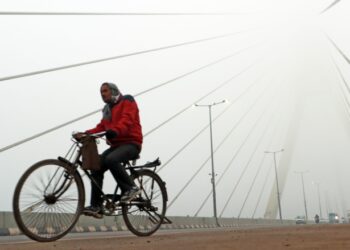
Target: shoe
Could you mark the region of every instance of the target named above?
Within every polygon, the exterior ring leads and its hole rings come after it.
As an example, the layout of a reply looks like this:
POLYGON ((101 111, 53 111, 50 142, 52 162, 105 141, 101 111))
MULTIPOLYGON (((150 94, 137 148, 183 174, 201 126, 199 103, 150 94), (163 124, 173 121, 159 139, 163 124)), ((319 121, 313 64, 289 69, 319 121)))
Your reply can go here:
POLYGON ((102 211, 100 207, 92 206, 87 206, 89 207, 85 207, 83 211, 83 214, 87 216, 92 216, 92 217, 100 219, 104 217, 103 216, 102 211))
POLYGON ((125 192, 121 198, 121 202, 123 203, 127 203, 134 199, 137 195, 141 193, 141 190, 137 187, 135 186, 133 187, 129 190, 125 192))

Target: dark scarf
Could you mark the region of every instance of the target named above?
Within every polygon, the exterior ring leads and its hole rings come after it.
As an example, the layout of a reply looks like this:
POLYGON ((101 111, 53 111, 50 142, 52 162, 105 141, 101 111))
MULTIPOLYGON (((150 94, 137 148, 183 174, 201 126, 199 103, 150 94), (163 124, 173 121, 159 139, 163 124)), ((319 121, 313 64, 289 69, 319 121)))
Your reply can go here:
POLYGON ((117 96, 113 96, 111 102, 107 103, 104 107, 102 111, 103 115, 103 119, 107 120, 111 120, 112 113, 111 111, 115 104, 116 105, 118 102, 120 98, 121 100, 121 96, 120 94, 117 96))
POLYGON ((103 83, 108 85, 112 92, 112 97, 110 101, 105 105, 102 111, 103 115, 103 119, 107 120, 111 120, 112 114, 112 112, 111 111, 115 104, 116 105, 118 103, 122 96, 119 90, 115 84, 111 83, 103 83))

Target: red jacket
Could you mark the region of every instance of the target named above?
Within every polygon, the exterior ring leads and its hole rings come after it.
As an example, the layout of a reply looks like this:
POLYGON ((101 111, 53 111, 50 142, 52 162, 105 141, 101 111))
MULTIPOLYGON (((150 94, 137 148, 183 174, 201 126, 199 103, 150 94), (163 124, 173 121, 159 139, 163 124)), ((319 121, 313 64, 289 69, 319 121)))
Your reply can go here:
POLYGON ((102 118, 101 122, 94 128, 86 131, 88 133, 96 133, 104 131, 111 130, 115 131, 117 134, 116 138, 111 139, 108 141, 112 147, 121 146, 119 145, 131 143, 138 145, 141 150, 141 146, 143 141, 142 128, 140 124, 139 113, 138 107, 134 99, 131 95, 120 96, 121 99, 112 107, 111 113, 111 120, 107 120, 102 118))

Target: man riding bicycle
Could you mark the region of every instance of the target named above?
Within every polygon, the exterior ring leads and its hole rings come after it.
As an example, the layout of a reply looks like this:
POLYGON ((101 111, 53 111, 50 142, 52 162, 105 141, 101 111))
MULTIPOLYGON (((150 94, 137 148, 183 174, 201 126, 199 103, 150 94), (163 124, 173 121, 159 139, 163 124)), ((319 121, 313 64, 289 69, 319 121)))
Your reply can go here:
MULTIPOLYGON (((135 184, 126 171, 124 167, 121 163, 129 160, 136 159, 140 153, 143 139, 137 103, 131 95, 122 95, 116 85, 112 83, 105 82, 101 86, 100 90, 102 99, 106 104, 103 109, 103 116, 101 121, 95 128, 85 131, 85 133, 80 133, 75 136, 78 140, 85 134, 91 134, 106 131, 107 144, 111 146, 101 154, 101 169, 97 171, 92 170, 91 172, 94 179, 101 189, 103 185, 104 172, 109 169, 122 191, 121 202, 128 202, 135 198, 141 192, 135 184)), ((90 206, 84 208, 83 214, 99 218, 103 217, 101 209, 102 202, 101 193, 98 187, 91 182, 91 199, 90 206)))

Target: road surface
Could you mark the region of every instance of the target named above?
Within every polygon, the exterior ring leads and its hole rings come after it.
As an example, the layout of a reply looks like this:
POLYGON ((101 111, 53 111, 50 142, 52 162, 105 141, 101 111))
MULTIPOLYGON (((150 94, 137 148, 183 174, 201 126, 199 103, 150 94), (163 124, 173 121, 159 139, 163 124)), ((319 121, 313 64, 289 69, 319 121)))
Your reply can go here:
POLYGON ((241 229, 237 230, 229 229, 210 230, 204 231, 199 230, 183 231, 162 231, 150 237, 138 237, 128 234, 110 233, 105 235, 102 233, 96 233, 87 235, 81 234, 79 236, 68 236, 58 241, 49 243, 39 243, 27 240, 19 242, 0 242, 0 250, 57 250, 61 249, 68 250, 131 250, 135 249, 170 250, 200 249, 201 250, 211 249, 218 250, 252 250, 307 249, 320 249, 325 250, 350 249, 350 225, 299 225, 295 226, 254 229, 241 229))

